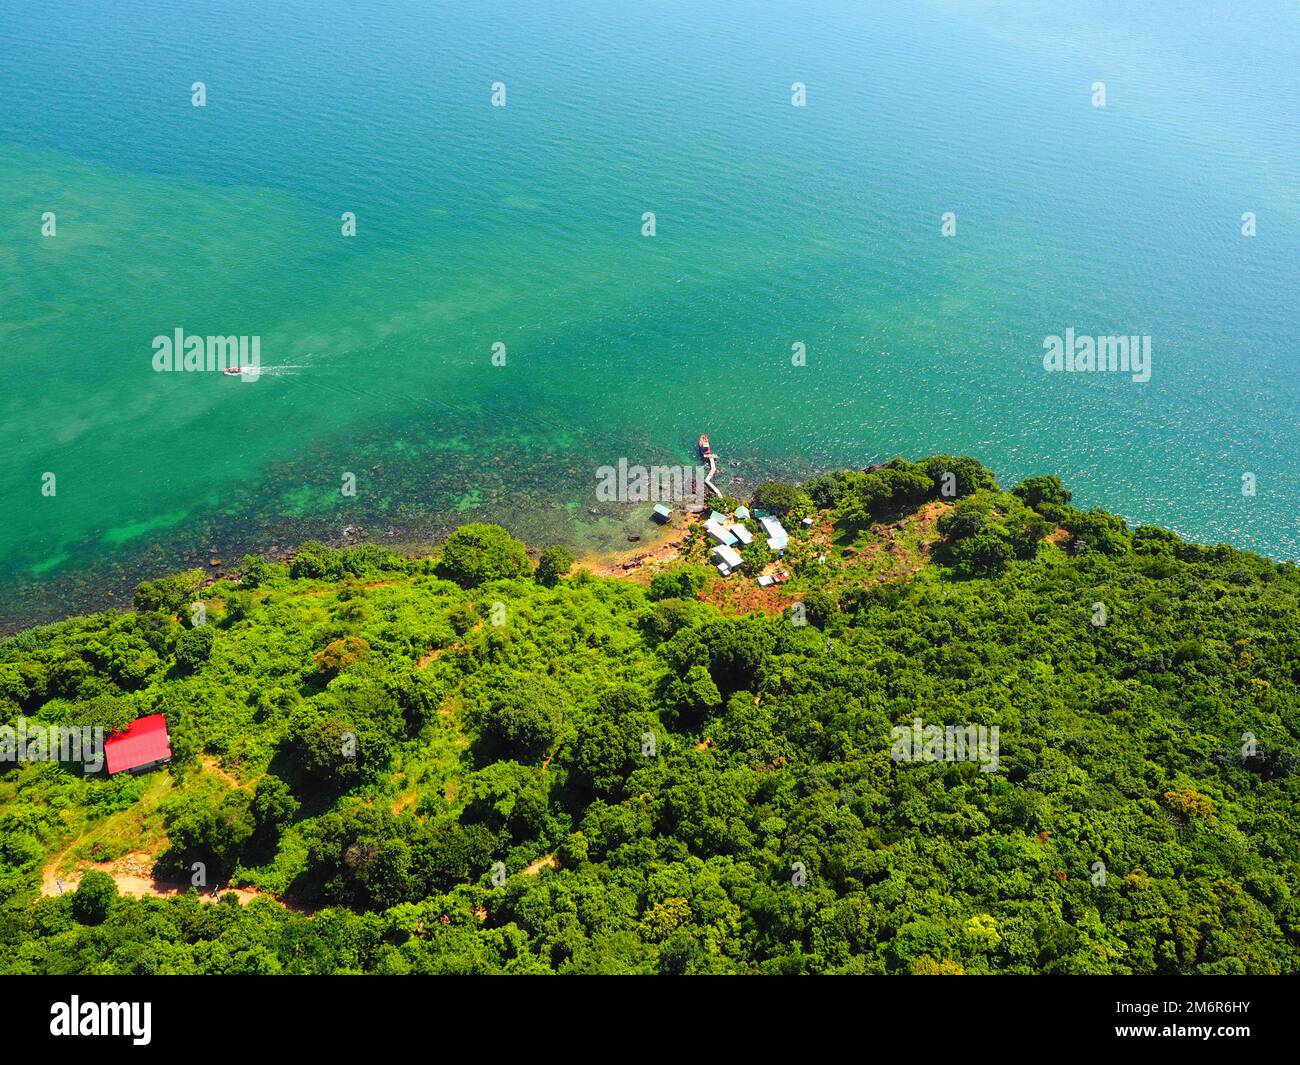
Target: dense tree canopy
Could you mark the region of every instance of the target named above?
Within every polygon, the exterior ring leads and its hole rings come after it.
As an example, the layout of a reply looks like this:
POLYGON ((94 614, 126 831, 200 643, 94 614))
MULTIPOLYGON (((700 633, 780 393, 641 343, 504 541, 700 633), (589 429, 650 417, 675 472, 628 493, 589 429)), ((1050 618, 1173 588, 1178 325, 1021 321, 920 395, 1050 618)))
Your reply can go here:
POLYGON ((784 560, 793 580, 760 596, 751 577, 721 578, 696 562, 705 545, 648 581, 531 578, 524 548, 495 526, 469 526, 450 537, 440 561, 305 544, 290 565, 262 562, 205 590, 185 575, 143 585, 133 614, 101 613, 34 629, 0 643, 0 723, 120 724, 144 713, 165 713, 176 757, 166 770, 110 778, 55 762, 0 762, 0 973, 1294 973, 1300 970, 1300 570, 1077 507, 1057 478, 1033 477, 1005 494, 975 460, 941 456, 822 476, 796 491, 820 512, 812 530, 794 529, 784 560), (241 887, 246 898, 132 897, 125 874, 144 854, 164 881, 241 887), (193 596, 206 602, 206 624, 191 625, 193 596))

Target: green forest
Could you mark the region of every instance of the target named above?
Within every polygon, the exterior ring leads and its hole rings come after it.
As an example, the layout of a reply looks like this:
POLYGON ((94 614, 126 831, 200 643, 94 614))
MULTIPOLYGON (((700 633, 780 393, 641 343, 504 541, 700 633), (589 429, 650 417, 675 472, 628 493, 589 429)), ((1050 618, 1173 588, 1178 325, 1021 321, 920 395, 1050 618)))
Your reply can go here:
POLYGON ((163 769, 111 776, 56 761, 0 761, 0 974, 436 973, 741 974, 1275 974, 1300 972, 1300 569, 1226 546, 1201 546, 1075 502, 1056 476, 1031 477, 1005 492, 975 459, 935 456, 757 488, 749 502, 786 522, 788 583, 759 590, 753 576, 774 559, 761 535, 744 553, 745 571, 720 577, 695 526, 677 560, 637 577, 597 578, 561 546, 530 551, 497 525, 462 526, 434 557, 406 558, 372 546, 301 545, 289 563, 246 557, 237 576, 211 582, 197 569, 139 585, 133 611, 90 614, 23 632, 0 643, 0 722, 124 726, 142 714, 165 714, 174 757, 163 769), (899 760, 895 738, 918 723, 996 736, 996 766, 969 757, 899 760), (131 893, 131 877, 177 890, 131 893))

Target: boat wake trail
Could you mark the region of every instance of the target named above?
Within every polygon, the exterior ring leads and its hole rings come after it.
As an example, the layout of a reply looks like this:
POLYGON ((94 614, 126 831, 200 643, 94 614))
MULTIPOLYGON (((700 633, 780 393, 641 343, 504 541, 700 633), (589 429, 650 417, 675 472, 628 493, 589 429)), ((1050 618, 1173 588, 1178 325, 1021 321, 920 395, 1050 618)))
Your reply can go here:
POLYGON ((268 376, 273 377, 296 376, 300 370, 308 368, 305 364, 282 364, 278 365, 267 365, 233 368, 222 371, 228 376, 255 379, 268 376))
POLYGON ((279 365, 264 366, 260 367, 259 376, 296 376, 302 370, 308 368, 306 364, 283 364, 279 365))

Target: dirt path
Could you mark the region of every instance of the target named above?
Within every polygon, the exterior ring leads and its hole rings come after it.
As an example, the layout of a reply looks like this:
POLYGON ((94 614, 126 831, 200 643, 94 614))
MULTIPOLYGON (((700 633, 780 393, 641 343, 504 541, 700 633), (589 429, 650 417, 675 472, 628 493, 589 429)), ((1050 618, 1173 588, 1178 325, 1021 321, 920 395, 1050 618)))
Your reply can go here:
MULTIPOLYGON (((112 863, 82 863, 72 870, 58 873, 58 863, 66 850, 45 867, 42 882, 42 895, 55 896, 74 891, 86 871, 92 869, 107 873, 117 885, 119 894, 138 898, 143 897, 169 898, 185 895, 191 886, 188 882, 169 881, 153 876, 151 870, 155 862, 154 856, 142 851, 133 852, 112 863)), ((209 888, 200 888, 199 900, 205 903, 214 903, 229 892, 235 894, 242 906, 257 897, 271 898, 292 910, 305 912, 303 907, 259 889, 246 887, 224 887, 215 898, 209 888)))
MULTIPOLYGON (((403 578, 394 578, 392 579, 380 580, 365 582, 363 586, 365 589, 395 585, 403 582, 403 578)), ((316 597, 333 594, 337 594, 338 589, 333 587, 328 588, 314 589, 296 594, 309 597, 316 597)))
POLYGON ((555 854, 550 854, 534 861, 522 870, 522 875, 538 875, 543 868, 550 868, 554 869, 559 868, 559 863, 555 854))
MULTIPOLYGON (((42 880, 42 894, 49 896, 61 894, 59 885, 60 877, 57 871, 64 858, 81 840, 84 831, 66 847, 52 858, 44 868, 42 880)), ((71 880, 71 874, 64 874, 62 885, 63 891, 71 890, 80 879, 79 873, 75 880, 71 880)))
POLYGON ((238 789, 247 788, 251 786, 244 783, 231 773, 221 767, 217 759, 213 756, 204 754, 200 758, 200 762, 206 772, 211 773, 232 787, 238 789))

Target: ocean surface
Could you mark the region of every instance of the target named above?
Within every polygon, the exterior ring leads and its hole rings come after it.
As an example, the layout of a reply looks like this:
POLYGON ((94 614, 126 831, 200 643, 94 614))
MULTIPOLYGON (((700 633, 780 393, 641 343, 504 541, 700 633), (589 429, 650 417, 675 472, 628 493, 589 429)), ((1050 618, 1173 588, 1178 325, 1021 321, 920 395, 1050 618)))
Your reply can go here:
POLYGON ((128 600, 135 581, 192 564, 217 571, 250 550, 277 552, 310 535, 418 546, 466 520, 498 520, 535 545, 563 539, 584 551, 622 546, 642 517, 595 501, 596 467, 612 463, 692 463, 695 437, 707 431, 723 459, 720 487, 934 452, 977 455, 1009 486, 1028 473, 1059 472, 1081 503, 1290 560, 1299 556, 1300 9, 1292 2, 846 2, 509 0, 480 4, 395 0, 0 1, 0 630, 128 600), (259 337, 264 374, 252 383, 209 372, 155 373, 153 338, 185 333, 259 337), (1046 373, 1043 338, 1065 334, 1151 336, 1151 375, 1046 373), (792 83, 806 84, 806 107, 791 106, 792 83), (356 214, 356 237, 341 235, 343 212, 356 214), (506 107, 492 107, 493 83, 506 85, 506 107), (941 235, 943 213, 956 214, 956 235, 941 235))

